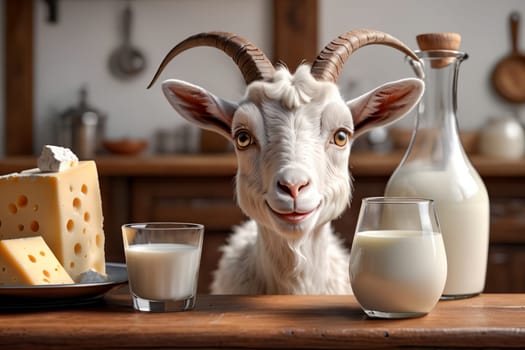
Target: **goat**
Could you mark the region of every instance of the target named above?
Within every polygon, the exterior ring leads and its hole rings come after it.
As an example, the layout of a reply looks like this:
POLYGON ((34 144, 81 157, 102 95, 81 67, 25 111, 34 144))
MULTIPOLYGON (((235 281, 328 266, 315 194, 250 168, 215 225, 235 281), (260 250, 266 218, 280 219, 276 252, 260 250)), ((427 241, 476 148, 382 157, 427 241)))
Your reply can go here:
POLYGON ((390 123, 407 114, 418 102, 425 88, 421 79, 410 78, 388 83, 350 101, 343 100, 336 83, 343 65, 352 52, 363 46, 376 43, 394 47, 412 58, 417 73, 418 58, 411 50, 394 37, 378 31, 362 29, 344 33, 325 47, 312 65, 301 64, 293 75, 283 66, 274 67, 263 52, 246 39, 231 33, 211 32, 196 34, 179 43, 165 57, 148 87, 152 86, 170 60, 187 49, 198 46, 209 46, 221 49, 238 64, 247 85, 244 98, 238 103, 227 101, 198 86, 179 80, 165 80, 162 85, 163 92, 174 109, 194 125, 220 133, 234 144, 238 165, 235 180, 236 196, 239 207, 251 220, 237 227, 222 250, 223 254, 211 286, 211 292, 215 294, 351 294, 348 270, 349 255, 342 241, 332 230, 331 221, 341 215, 350 204, 352 192, 349 158, 352 140, 372 128, 390 123))

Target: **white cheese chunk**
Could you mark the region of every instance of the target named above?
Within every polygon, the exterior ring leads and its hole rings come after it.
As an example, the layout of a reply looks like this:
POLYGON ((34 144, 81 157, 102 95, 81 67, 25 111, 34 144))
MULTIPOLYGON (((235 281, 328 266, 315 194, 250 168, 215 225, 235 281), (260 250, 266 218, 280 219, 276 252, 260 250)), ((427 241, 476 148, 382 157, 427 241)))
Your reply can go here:
POLYGON ((96 283, 107 282, 108 280, 108 276, 102 274, 97 271, 91 269, 87 271, 80 274, 79 283, 82 284, 87 284, 96 283))
POLYGON ((64 171, 70 168, 77 166, 79 161, 78 158, 70 149, 62 147, 49 145, 45 145, 42 149, 41 154, 37 161, 38 168, 43 172, 59 172, 64 171))

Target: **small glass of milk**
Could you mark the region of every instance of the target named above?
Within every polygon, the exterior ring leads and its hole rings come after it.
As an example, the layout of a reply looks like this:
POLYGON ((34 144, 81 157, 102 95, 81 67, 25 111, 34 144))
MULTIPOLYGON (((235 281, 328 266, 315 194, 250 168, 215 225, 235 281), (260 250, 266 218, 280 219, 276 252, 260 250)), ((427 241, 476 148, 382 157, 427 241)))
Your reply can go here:
POLYGON ((437 216, 432 200, 416 198, 374 197, 363 199, 354 236, 350 258, 350 279, 355 298, 368 316, 382 318, 402 318, 423 316, 430 312, 438 302, 445 286, 447 271, 447 259, 437 216))
POLYGON ((180 311, 193 309, 196 299, 197 284, 201 255, 204 230, 204 225, 189 223, 161 222, 152 222, 150 223, 136 223, 126 224, 122 226, 123 241, 128 275, 129 286, 134 308, 140 311, 159 312, 180 311))

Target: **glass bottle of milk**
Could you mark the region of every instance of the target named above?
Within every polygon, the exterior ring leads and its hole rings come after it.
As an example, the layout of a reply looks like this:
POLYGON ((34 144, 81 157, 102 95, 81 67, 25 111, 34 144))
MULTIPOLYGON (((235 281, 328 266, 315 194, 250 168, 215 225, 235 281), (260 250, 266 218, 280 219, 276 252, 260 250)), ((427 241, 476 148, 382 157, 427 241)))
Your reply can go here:
POLYGON ((425 92, 418 106, 416 125, 408 148, 401 162, 388 181, 384 196, 422 197, 433 199, 435 202, 446 250, 448 266, 447 279, 442 299, 454 299, 475 296, 483 291, 485 283, 489 237, 489 200, 486 188, 481 178, 470 162, 461 144, 456 117, 456 94, 458 73, 461 62, 467 58, 467 54, 457 50, 459 46, 460 36, 454 33, 434 33, 417 36, 417 40, 421 51, 417 52, 425 73, 425 92))

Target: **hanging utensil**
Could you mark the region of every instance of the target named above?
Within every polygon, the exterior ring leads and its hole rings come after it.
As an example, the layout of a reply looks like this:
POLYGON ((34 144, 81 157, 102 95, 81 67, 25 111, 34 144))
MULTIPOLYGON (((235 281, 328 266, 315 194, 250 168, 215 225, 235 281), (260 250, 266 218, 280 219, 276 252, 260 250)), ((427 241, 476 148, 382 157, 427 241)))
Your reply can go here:
POLYGON ((146 65, 146 59, 142 52, 131 43, 131 31, 133 12, 128 2, 122 14, 122 44, 118 47, 115 50, 110 56, 109 65, 111 73, 116 77, 122 79, 130 78, 138 74, 143 71, 146 65))
POLYGON ((510 102, 515 103, 521 103, 525 102, 525 55, 520 52, 518 46, 518 39, 520 16, 518 12, 512 12, 509 19, 512 49, 511 53, 501 59, 494 69, 492 75, 492 83, 495 90, 501 97, 510 102))

